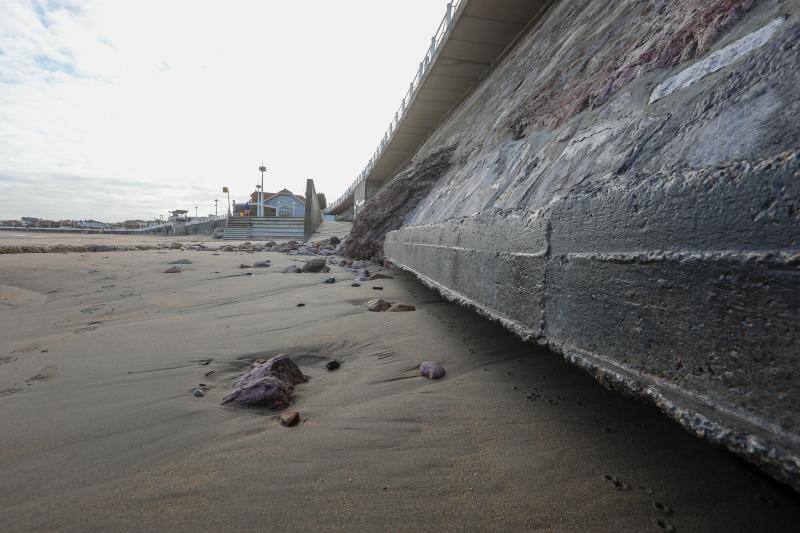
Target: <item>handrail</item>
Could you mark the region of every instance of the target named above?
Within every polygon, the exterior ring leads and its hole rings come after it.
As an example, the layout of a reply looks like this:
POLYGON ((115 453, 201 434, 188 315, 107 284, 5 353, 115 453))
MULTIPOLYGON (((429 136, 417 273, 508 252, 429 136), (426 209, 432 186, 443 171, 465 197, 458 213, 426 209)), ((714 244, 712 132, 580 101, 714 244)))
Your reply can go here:
POLYGON ((450 31, 454 22, 454 14, 458 7, 467 0, 453 0, 447 4, 447 10, 445 15, 431 40, 431 44, 416 73, 410 84, 407 92, 402 101, 400 106, 372 157, 357 178, 339 198, 327 207, 326 212, 329 212, 341 205, 353 192, 356 187, 368 176, 383 153, 406 114, 424 79, 431 67, 443 41, 450 31))

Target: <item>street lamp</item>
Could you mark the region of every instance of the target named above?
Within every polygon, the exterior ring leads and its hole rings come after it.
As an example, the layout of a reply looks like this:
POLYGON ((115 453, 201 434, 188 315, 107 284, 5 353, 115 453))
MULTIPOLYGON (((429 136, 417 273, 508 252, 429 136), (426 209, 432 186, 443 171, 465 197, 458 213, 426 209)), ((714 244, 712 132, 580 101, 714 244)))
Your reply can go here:
POLYGON ((198 214, 198 206, 196 205, 194 206, 196 214, 195 217, 195 222, 197 222, 198 214))
POLYGON ((259 189, 259 197, 258 214, 259 218, 264 216, 263 195, 264 173, 267 172, 262 160, 262 163, 258 170, 261 172, 261 185, 259 189))
POLYGON ((215 199, 215 219, 218 215, 218 210, 217 212, 218 203, 218 199, 215 199))

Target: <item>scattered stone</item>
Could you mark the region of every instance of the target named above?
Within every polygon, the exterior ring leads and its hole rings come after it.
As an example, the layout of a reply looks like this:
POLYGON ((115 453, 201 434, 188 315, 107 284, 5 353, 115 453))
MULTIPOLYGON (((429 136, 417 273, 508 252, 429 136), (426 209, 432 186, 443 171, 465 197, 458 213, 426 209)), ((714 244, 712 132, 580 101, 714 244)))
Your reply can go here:
POLYGON ((299 303, 295 306, 298 307, 303 307, 307 304, 303 303, 299 303))
POLYGON ((370 275, 368 279, 371 281, 379 279, 394 279, 394 277, 390 275, 379 273, 374 273, 370 275))
POLYGON ((250 265, 244 264, 240 264, 239 267, 241 269, 248 269, 253 267, 250 265))
POLYGON ((323 283, 328 284, 335 284, 336 282, 336 281, 335 277, 331 276, 329 277, 327 277, 323 282, 323 283))
POLYGON ((391 307, 391 303, 381 299, 374 299, 367 302, 366 305, 369 311, 378 312, 383 312, 387 310, 391 307))
POLYGON ((280 424, 286 427, 290 427, 294 426, 298 424, 300 420, 300 414, 296 411, 289 411, 280 415, 280 424))
POLYGON ((423 362, 420 366, 420 374, 430 379, 437 380, 441 378, 445 375, 445 370, 442 365, 438 362, 423 362))
POLYGON ((269 261, 258 261, 260 262, 255 262, 253 265, 254 268, 266 268, 271 266, 271 265, 269 261))
POLYGON ((205 366, 209 365, 211 361, 209 360, 205 360, 198 363, 200 364, 198 365, 205 366))
POLYGON ((334 236, 333 236, 329 238, 329 241, 331 245, 335 246, 341 243, 341 241, 338 237, 334 236))
POLYGON ((383 287, 381 286, 373 286, 372 289, 374 290, 378 290, 382 291, 383 289, 383 287))
POLYGON ((302 269, 303 272, 309 272, 314 273, 321 272, 326 266, 326 260, 323 258, 318 258, 307 261, 303 266, 302 269))
POLYGON ((390 306, 390 308, 386 311, 391 312, 403 312, 414 311, 416 310, 415 306, 405 304, 395 303, 390 306))
POLYGON ((259 365, 243 375, 233 384, 233 390, 222 400, 223 404, 234 401, 244 406, 264 406, 273 409, 282 409, 289 405, 294 388, 297 384, 306 382, 308 378, 303 375, 299 367, 291 358, 284 354, 280 354, 259 365))
POLYGON ((339 368, 340 366, 340 362, 336 360, 333 360, 328 362, 325 366, 325 368, 329 371, 333 371, 339 368))
POLYGON ((179 259, 168 264, 175 265, 188 264, 192 264, 192 261, 188 259, 179 259))
POLYGON ((359 283, 355 282, 351 284, 351 287, 359 287, 362 285, 359 283))
POLYGON ((286 267, 280 272, 285 273, 300 273, 301 269, 296 265, 290 265, 286 267))
POLYGON ((173 266, 164 271, 164 273, 180 273, 183 271, 180 267, 176 266, 173 266))
POLYGON ((195 397, 204 397, 205 394, 204 394, 203 390, 199 388, 196 388, 192 390, 192 395, 195 397))

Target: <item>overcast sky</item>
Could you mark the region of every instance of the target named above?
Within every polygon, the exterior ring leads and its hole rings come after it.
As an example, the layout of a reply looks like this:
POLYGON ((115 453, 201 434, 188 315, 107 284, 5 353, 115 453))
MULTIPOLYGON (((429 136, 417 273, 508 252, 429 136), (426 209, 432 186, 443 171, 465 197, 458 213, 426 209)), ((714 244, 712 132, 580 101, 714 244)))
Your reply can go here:
POLYGON ((447 0, 221 0, 217 1, 139 0, 0 0, 0 219, 22 217, 120 219, 156 217, 171 209, 199 207, 200 214, 212 213, 216 197, 224 210, 223 184, 231 188, 231 199, 244 200, 260 178, 257 168, 263 159, 268 168, 265 190, 287 188, 304 195, 306 177, 315 179, 316 188, 332 200, 345 190, 369 159, 393 116, 444 13, 447 0))

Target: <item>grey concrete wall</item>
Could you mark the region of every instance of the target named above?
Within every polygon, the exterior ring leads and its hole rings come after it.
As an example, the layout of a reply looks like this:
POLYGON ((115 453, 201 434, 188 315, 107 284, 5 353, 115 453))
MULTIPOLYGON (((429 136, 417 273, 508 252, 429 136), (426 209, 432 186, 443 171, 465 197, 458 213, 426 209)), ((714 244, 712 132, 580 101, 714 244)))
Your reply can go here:
POLYGON ((307 242, 315 232, 322 223, 322 215, 314 183, 312 179, 307 179, 305 212, 304 217, 304 238, 307 242))
POLYGON ((654 403, 694 433, 743 456, 799 490, 800 486, 800 105, 796 89, 800 84, 800 4, 796 1, 679 0, 675 2, 593 1, 556 1, 547 14, 437 130, 413 158, 420 162, 442 147, 456 147, 449 168, 406 218, 403 228, 386 235, 385 255, 446 295, 500 321, 524 337, 546 344, 611 387, 654 403))

